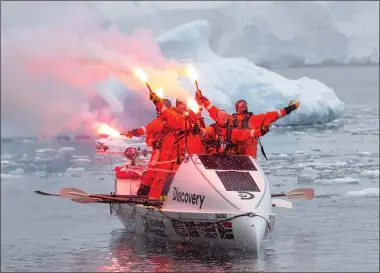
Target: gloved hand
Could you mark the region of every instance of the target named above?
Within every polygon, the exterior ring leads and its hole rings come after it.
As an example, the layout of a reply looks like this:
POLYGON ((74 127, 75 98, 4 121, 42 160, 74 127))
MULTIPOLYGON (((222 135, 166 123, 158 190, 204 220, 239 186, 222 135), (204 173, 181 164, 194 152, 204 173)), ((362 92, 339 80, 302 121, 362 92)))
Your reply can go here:
POLYGON ((203 101, 207 98, 205 97, 204 97, 200 89, 197 89, 195 95, 196 93, 195 98, 195 99, 198 103, 198 104, 202 105, 203 101))
POLYGON ((155 92, 150 92, 150 100, 152 100, 152 101, 155 105, 159 104, 157 103, 163 100, 154 93, 155 92))
POLYGON ((132 138, 133 136, 137 137, 139 136, 138 134, 138 130, 136 129, 131 130, 133 131, 122 132, 119 134, 127 136, 128 138, 132 138))
POLYGON ((201 133, 201 129, 199 124, 198 122, 193 126, 192 133, 198 135, 201 133))
POLYGON ((153 141, 152 145, 153 149, 154 149, 158 150, 162 148, 162 141, 156 140, 158 141, 153 141))
POLYGON ((133 134, 132 135, 132 131, 128 131, 126 132, 121 132, 120 135, 123 135, 129 138, 132 138, 133 134))
POLYGON ((260 131, 263 137, 269 130, 269 126, 271 125, 267 124, 263 126, 260 128, 260 131))
POLYGON ((299 108, 300 102, 293 103, 293 101, 291 100, 288 106, 284 108, 284 109, 286 113, 287 114, 288 114, 295 110, 299 108))

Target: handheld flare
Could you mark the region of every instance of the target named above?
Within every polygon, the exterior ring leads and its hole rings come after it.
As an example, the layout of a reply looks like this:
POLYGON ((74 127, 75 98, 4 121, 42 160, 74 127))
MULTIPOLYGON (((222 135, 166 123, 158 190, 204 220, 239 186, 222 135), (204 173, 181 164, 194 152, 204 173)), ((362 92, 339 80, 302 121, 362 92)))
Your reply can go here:
POLYGON ((164 92, 163 88, 157 88, 159 89, 155 89, 154 92, 159 98, 163 99, 164 97, 164 92))
POLYGON ((188 67, 188 74, 189 78, 193 80, 195 83, 197 91, 198 89, 199 91, 198 84, 198 76, 196 71, 194 67, 190 65, 188 67))
POLYGON ((104 123, 100 123, 96 122, 94 125, 96 130, 99 135, 103 134, 111 136, 116 137, 120 136, 120 132, 115 129, 104 123))
POLYGON ((140 80, 140 81, 144 82, 149 90, 150 94, 151 93, 153 92, 148 82, 148 76, 144 70, 140 68, 139 68, 135 70, 135 74, 140 80))
POLYGON ((195 113, 197 114, 199 112, 200 108, 200 107, 197 102, 194 98, 189 98, 187 101, 187 107, 195 113))

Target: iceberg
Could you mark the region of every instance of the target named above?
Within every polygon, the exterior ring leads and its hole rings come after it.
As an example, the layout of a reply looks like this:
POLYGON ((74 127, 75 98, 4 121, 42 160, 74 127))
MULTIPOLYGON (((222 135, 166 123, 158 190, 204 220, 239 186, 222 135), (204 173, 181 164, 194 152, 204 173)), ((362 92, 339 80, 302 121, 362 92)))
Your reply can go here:
MULTIPOLYGON (((277 125, 306 125, 329 122, 340 117, 344 110, 345 105, 337 96, 333 90, 319 81, 305 77, 295 80, 288 79, 264 68, 258 66, 244 58, 223 58, 212 51, 208 43, 211 27, 207 21, 195 21, 177 27, 158 36, 157 41, 167 58, 179 60, 186 58, 193 61, 199 75, 199 85, 204 95, 208 97, 213 104, 231 113, 235 112, 234 106, 237 99, 245 99, 248 103, 250 111, 256 114, 281 108, 287 106, 290 100, 298 100, 302 103, 298 110, 277 121, 277 125)), ((183 81, 182 85, 189 90, 196 88, 187 81, 183 81)), ((207 117, 207 114, 202 114, 207 117)))
POLYGON ((247 2, 229 3, 221 9, 231 23, 230 31, 223 31, 218 43, 218 53, 228 56, 244 56, 257 63, 288 66, 297 65, 348 64, 379 63, 379 1, 368 2, 362 1, 341 2, 333 1, 301 1, 287 2, 283 1, 247 2))
MULTIPOLYGON (((346 64, 354 64, 379 63, 379 1, 158 1, 91 1, 84 3, 74 3, 67 1, 58 3, 2 1, 2 8, 7 11, 2 14, 2 29, 21 22, 27 25, 32 25, 42 20, 46 25, 55 24, 68 18, 67 12, 73 10, 83 18, 87 18, 90 13, 97 20, 101 20, 104 26, 115 25, 125 31, 130 32, 137 27, 143 27, 151 30, 157 34, 162 33, 176 26, 197 20, 206 20, 212 25, 211 46, 216 53, 225 57, 246 57, 257 64, 278 65, 290 66, 295 65, 318 65, 331 63, 346 64)), ((78 24, 74 24, 77 29, 78 24)))
POLYGON ((162 33, 176 26, 198 20, 206 20, 212 25, 212 34, 210 38, 211 47, 218 54, 224 57, 245 57, 257 64, 282 66, 303 65, 344 64, 356 64, 379 63, 379 1, 190 1, 182 2, 172 1, 156 3, 148 2, 126 2, 115 4, 111 2, 96 3, 95 8, 109 20, 125 29, 131 30, 137 26, 144 26, 158 33, 162 33))

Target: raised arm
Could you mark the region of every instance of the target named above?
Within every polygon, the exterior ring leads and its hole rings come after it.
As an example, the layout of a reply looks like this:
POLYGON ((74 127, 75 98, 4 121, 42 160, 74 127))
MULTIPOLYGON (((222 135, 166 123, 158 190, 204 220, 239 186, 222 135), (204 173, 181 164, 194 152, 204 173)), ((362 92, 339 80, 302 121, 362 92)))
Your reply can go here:
POLYGON ((209 101, 206 97, 202 95, 201 90, 197 90, 196 93, 196 99, 200 105, 201 104, 208 112, 210 117, 215 121, 216 121, 219 108, 218 108, 209 101))
POLYGON ((133 129, 130 131, 126 132, 122 132, 121 135, 125 135, 130 138, 135 137, 139 137, 145 135, 149 133, 153 133, 162 131, 164 127, 162 121, 158 118, 156 118, 144 126, 137 128, 133 129))
POLYGON ((239 142, 243 142, 248 140, 251 138, 264 136, 269 130, 269 126, 263 126, 263 128, 259 129, 241 129, 233 128, 231 134, 231 141, 234 143, 239 142))
POLYGON ((292 102, 286 107, 276 111, 272 111, 260 114, 254 115, 251 116, 248 123, 249 128, 256 129, 258 129, 263 125, 272 123, 285 116, 289 114, 298 108, 300 104, 299 102, 294 103, 294 105, 292 102))

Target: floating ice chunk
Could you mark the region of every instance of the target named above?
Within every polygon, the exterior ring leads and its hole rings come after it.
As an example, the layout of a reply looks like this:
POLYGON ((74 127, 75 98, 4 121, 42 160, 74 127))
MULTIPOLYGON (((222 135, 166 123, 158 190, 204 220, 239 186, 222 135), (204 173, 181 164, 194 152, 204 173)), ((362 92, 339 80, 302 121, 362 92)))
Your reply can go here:
POLYGON ((43 149, 39 149, 35 151, 36 153, 41 154, 45 154, 47 153, 52 154, 57 152, 55 149, 51 148, 41 148, 43 149))
POLYGON ((379 177, 379 170, 363 170, 360 174, 361 176, 374 178, 379 177))
POLYGON ((379 188, 367 188, 362 190, 356 191, 351 191, 347 192, 348 197, 349 196, 358 197, 378 197, 379 195, 379 188))
POLYGON ((361 181, 359 179, 350 177, 343 177, 345 178, 327 179, 319 179, 315 181, 315 183, 320 184, 326 185, 343 184, 357 184, 361 181))
POLYGON ((7 180, 12 180, 23 179, 25 178, 21 175, 17 174, 11 174, 1 173, 1 179, 4 180, 2 179, 7 180))
POLYGON ((73 153, 74 155, 75 149, 74 147, 62 147, 58 150, 58 154, 57 157, 61 158, 68 157, 72 157, 73 153))
POLYGON ((84 172, 85 170, 85 168, 81 167, 76 168, 72 167, 69 167, 66 171, 66 173, 77 173, 84 172))
POLYGON ((24 170, 20 168, 18 168, 18 169, 10 171, 9 174, 14 175, 20 175, 24 174, 24 170))

